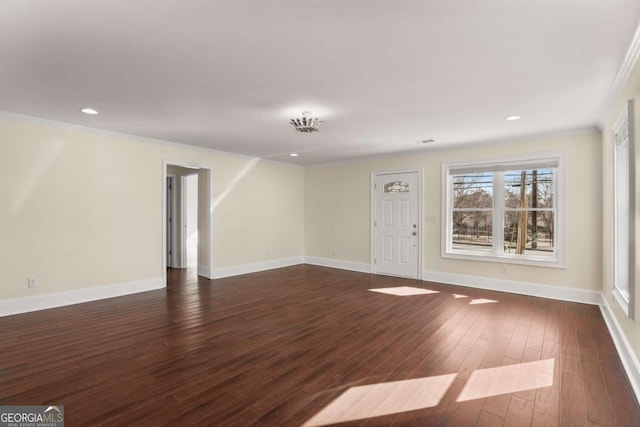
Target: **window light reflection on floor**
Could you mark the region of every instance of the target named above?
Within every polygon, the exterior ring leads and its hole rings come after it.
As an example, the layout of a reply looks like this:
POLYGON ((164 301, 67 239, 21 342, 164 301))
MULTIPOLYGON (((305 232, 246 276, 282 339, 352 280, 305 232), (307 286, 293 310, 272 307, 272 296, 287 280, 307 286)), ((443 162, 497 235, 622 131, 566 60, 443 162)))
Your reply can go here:
POLYGON ((460 294, 453 294, 454 298, 457 299, 464 298, 468 298, 468 296, 460 294))
POLYGON ((381 288, 368 289, 369 291, 382 293, 391 295, 400 296, 408 296, 428 294, 439 293, 439 291, 435 291, 421 288, 402 286, 403 287, 381 288))
POLYGON ((456 401, 461 402, 476 399, 553 386, 553 380, 554 366, 555 358, 544 360, 522 363, 492 368, 482 369, 476 370, 472 373, 456 401))
POLYGON ((457 375, 456 373, 436 376, 351 387, 304 424, 304 426, 325 426, 333 424, 358 420, 428 408, 437 406, 457 375))
POLYGON ((496 303, 499 301, 489 299, 481 298, 477 299, 472 299, 469 303, 469 305, 488 304, 491 303, 496 303))

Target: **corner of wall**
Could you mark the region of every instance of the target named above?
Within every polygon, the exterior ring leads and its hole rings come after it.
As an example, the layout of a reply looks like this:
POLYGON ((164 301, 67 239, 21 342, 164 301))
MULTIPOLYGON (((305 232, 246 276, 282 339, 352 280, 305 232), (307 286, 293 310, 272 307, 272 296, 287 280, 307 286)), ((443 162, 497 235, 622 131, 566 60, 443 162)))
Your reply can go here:
POLYGON ((603 301, 600 305, 601 312, 611 335, 616 348, 620 357, 623 366, 626 372, 637 399, 640 403, 640 363, 631 346, 623 330, 618 322, 608 301, 603 294, 603 301))

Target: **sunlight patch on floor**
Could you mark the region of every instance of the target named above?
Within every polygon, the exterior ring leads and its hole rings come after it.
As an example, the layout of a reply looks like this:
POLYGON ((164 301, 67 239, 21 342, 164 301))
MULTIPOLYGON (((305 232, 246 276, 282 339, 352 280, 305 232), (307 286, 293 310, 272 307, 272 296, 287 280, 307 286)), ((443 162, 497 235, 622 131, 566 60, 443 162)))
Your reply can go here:
POLYGON ((481 298, 479 299, 472 299, 469 303, 469 305, 488 304, 491 303, 498 303, 498 301, 489 299, 481 298))
POLYGON ((476 399, 553 386, 554 363, 555 359, 550 359, 491 368, 475 370, 471 375, 457 399, 457 402, 461 402, 476 399))
POLYGON ((437 406, 455 378, 457 373, 437 376, 389 382, 361 386, 351 387, 303 425, 308 427, 315 426, 325 426, 333 424, 352 421, 428 408, 437 406))
POLYGON ((368 289, 368 290, 373 292, 377 292, 391 295, 402 296, 407 296, 428 294, 439 293, 439 291, 435 291, 421 288, 409 287, 405 286, 403 287, 382 288, 368 289))
POLYGON ((453 294, 454 298, 457 299, 464 298, 468 298, 468 296, 460 294, 453 294))

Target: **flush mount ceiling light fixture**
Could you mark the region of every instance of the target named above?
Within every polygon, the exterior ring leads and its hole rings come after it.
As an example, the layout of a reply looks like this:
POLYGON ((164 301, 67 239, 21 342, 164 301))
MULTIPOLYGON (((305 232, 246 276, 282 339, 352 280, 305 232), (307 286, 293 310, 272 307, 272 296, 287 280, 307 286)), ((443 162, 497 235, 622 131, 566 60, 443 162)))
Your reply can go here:
POLYGON ((516 121, 521 119, 522 117, 518 115, 513 115, 505 118, 507 119, 505 120, 510 121, 516 121))
POLYGON ((290 122, 297 131, 305 133, 309 133, 317 131, 319 126, 322 122, 317 118, 311 118, 312 113, 309 111, 302 111, 302 118, 295 118, 290 120, 290 122))
POLYGON ((86 114, 93 115, 97 115, 98 113, 98 111, 92 108, 86 107, 85 108, 81 108, 80 111, 86 114))

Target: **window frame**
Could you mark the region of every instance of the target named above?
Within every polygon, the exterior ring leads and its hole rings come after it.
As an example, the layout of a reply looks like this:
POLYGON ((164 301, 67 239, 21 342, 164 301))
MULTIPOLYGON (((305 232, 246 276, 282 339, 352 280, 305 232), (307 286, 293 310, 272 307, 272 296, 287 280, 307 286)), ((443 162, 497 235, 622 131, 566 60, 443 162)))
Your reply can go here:
POLYGON ((634 116, 634 103, 631 99, 626 104, 613 126, 611 131, 612 143, 612 172, 613 206, 612 273, 612 297, 627 317, 635 319, 635 263, 631 260, 635 260, 635 161, 635 139, 633 122, 634 116), (620 198, 618 176, 618 158, 616 136, 621 133, 626 133, 626 142, 627 148, 626 153, 627 173, 625 185, 627 186, 627 207, 628 221, 625 239, 620 243, 619 225, 619 204, 620 198), (625 246, 624 250, 627 264, 622 266, 626 269, 627 282, 626 296, 621 288, 619 283, 620 265, 620 246, 625 246))
POLYGON ((460 162, 442 163, 442 208, 441 257, 446 258, 493 262, 559 268, 565 268, 564 191, 564 152, 554 152, 523 157, 472 162, 460 162), (540 256, 524 254, 510 254, 504 253, 504 212, 514 210, 505 206, 505 198, 504 177, 506 171, 537 169, 529 166, 535 166, 546 162, 550 162, 558 164, 554 169, 554 226, 555 232, 554 241, 555 249, 553 257, 540 256), (467 251, 453 248, 453 177, 456 173, 451 170, 469 169, 477 168, 493 174, 493 206, 492 210, 493 220, 492 227, 493 231, 491 251, 483 252, 467 251))

